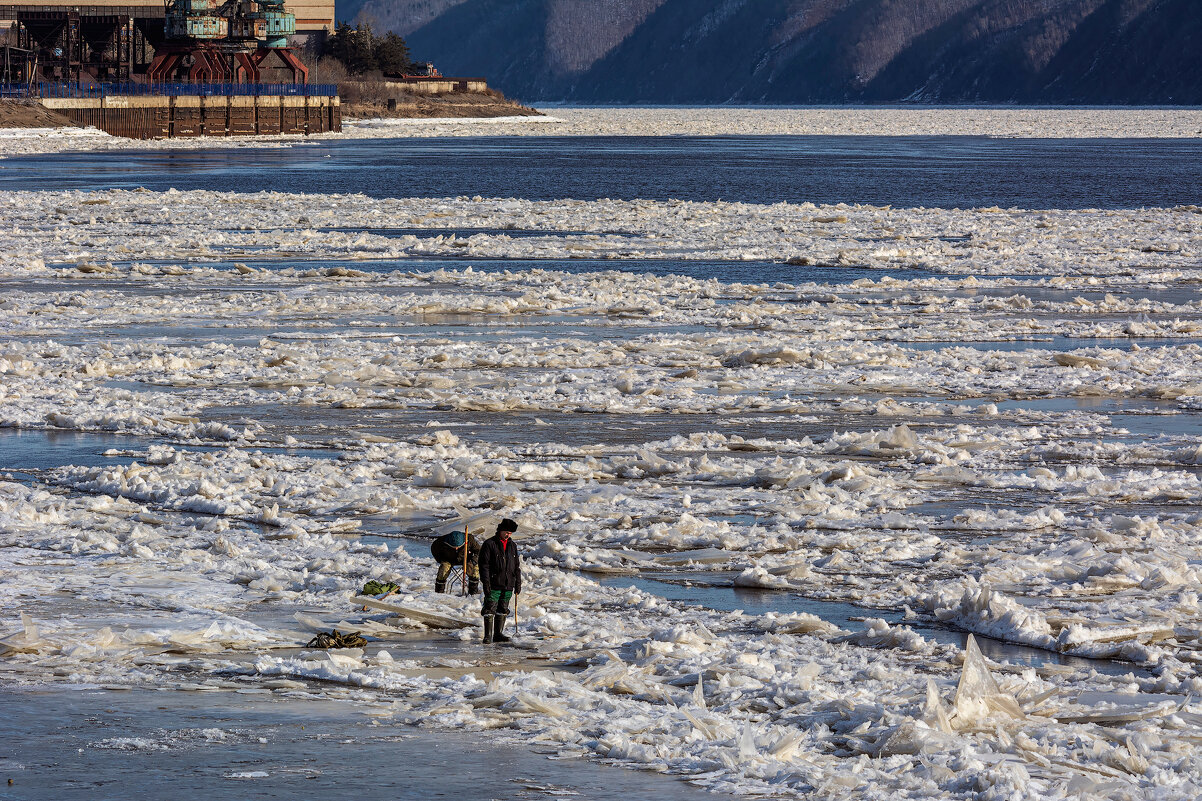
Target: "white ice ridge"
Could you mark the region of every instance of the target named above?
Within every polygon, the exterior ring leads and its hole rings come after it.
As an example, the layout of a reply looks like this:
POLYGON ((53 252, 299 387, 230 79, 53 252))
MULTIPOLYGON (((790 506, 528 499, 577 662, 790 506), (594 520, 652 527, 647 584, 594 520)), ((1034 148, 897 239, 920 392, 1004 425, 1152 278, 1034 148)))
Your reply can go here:
POLYGON ((777 108, 743 107, 703 108, 675 107, 603 108, 556 106, 542 109, 549 117, 493 120, 369 120, 344 122, 344 137, 524 135, 547 136, 729 136, 733 135, 880 136, 981 136, 1003 138, 1202 138, 1202 110, 1185 108, 1130 109, 1014 108, 984 107, 845 107, 777 108))
POLYGON ((0 491, 0 683, 54 681, 200 688, 229 685, 346 698, 315 678, 355 687, 352 697, 396 721, 507 730, 521 739, 685 775, 720 792, 884 799, 1197 798, 1202 787, 1199 661, 1202 500, 1201 214, 1195 209, 1058 212, 484 199, 379 201, 357 196, 146 192, 0 194, 0 469, 14 471, 0 491), (461 509, 515 517, 528 568, 519 635, 558 670, 473 679, 475 629, 445 641, 455 657, 433 667, 406 654, 414 624, 365 619, 349 598, 368 576, 397 580, 407 607, 471 619, 475 601, 431 593, 432 563, 356 539, 363 529, 393 533, 449 519, 461 509), (673 577, 717 588, 765 588, 778 608, 761 614, 712 611, 582 575, 673 577), (967 632, 1059 655, 1127 660, 1132 674, 1111 678, 1080 662, 1031 668, 991 665, 976 650, 948 645, 949 632, 967 632), (715 274, 795 268, 795 280, 734 280, 665 274, 664 259, 723 258, 715 274), (294 652, 319 627, 358 628, 386 640, 357 653, 294 652), (868 622, 845 631, 813 615, 800 593, 868 622), (547 255, 547 269, 464 261, 463 256, 547 255), (573 253, 613 259, 571 270, 573 253))
MULTIPOLYGON (((48 265, 66 265, 102 277, 134 272, 153 275, 196 271, 182 262, 266 260, 274 268, 316 260, 363 261, 362 269, 372 269, 372 262, 433 257, 546 260, 705 260, 787 263, 801 280, 821 267, 839 273, 853 267, 889 271, 876 288, 890 293, 940 287, 939 281, 895 283, 916 270, 974 276, 1043 276, 1050 288, 1105 288, 1107 278, 1124 287, 1134 275, 1150 287, 1202 276, 1202 206, 1132 210, 914 209, 866 206, 666 201, 530 201, 510 198, 376 199, 358 195, 310 196, 279 193, 164 192, 114 190, 95 192, 1 192, 0 209, 8 228, 0 234, 0 270, 45 274, 48 265)), ((1114 299, 1080 299, 1092 312, 1139 311, 1114 299)), ((772 300, 772 286, 762 284, 743 291, 761 301, 772 300)), ((326 271, 336 276, 357 277, 356 265, 345 263, 326 271)), ((240 268, 252 281, 259 271, 249 266, 240 268)), ((987 302, 1006 306, 1007 300, 994 297, 987 302)))

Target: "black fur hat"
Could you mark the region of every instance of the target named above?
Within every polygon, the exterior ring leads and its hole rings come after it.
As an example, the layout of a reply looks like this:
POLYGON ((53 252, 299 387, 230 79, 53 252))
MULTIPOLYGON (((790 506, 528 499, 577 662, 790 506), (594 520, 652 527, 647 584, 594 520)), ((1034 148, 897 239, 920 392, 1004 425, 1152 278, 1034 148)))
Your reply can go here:
POLYGON ((517 525, 515 521, 508 518, 503 518, 497 528, 498 533, 503 531, 514 532, 517 530, 517 525))

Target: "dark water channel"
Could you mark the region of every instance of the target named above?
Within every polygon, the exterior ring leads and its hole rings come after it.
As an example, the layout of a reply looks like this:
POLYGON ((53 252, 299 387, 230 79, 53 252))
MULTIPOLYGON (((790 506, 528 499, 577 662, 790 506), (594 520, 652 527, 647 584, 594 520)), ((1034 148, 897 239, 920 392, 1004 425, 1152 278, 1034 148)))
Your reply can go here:
POLYGON ((119 463, 117 458, 103 455, 107 450, 148 446, 149 441, 126 435, 54 430, 24 430, 0 428, 0 471, 13 472, 20 477, 66 465, 80 465, 95 466, 119 463))
POLYGON ((0 163, 0 188, 41 190, 127 188, 308 193, 362 193, 375 197, 519 197, 533 200, 621 198, 674 199, 707 201, 851 203, 912 207, 1131 208, 1199 203, 1202 193, 1202 139, 999 139, 965 136, 779 136, 539 137, 457 137, 318 141, 279 148, 117 151, 14 157, 0 163))
POLYGON ((942 350, 952 348, 965 348, 988 352, 1020 352, 1028 350, 1042 350, 1061 352, 1087 348, 1099 348, 1129 351, 1135 348, 1174 347, 1202 344, 1202 337, 1145 337, 1105 338, 1050 336, 1046 338, 1022 339, 1018 340, 973 342, 969 341, 897 341, 900 347, 913 350, 942 350))
MULTIPOLYGON (((20 430, 0 428, 0 471, 12 472, 22 477, 69 465, 92 467, 129 464, 144 459, 142 455, 152 444, 168 444, 162 439, 124 434, 112 434, 49 429, 20 430)), ((241 445, 242 450, 265 453, 322 458, 338 458, 342 452, 335 449, 241 445)), ((183 445, 171 443, 172 448, 182 451, 210 452, 223 450, 228 446, 214 445, 183 445)))

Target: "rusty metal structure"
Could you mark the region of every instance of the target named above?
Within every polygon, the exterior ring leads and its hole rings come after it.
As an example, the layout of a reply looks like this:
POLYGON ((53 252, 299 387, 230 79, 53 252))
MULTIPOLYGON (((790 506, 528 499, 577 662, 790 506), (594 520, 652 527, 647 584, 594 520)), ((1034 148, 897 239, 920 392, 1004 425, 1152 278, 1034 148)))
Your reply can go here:
POLYGON ((6 44, 2 45, 3 59, 0 63, 0 85, 19 85, 42 81, 83 82, 110 82, 130 81, 149 64, 156 45, 164 40, 161 17, 147 16, 139 6, 80 7, 73 9, 57 9, 40 6, 0 6, 0 19, 11 20, 6 44))
POLYGON ((319 42, 333 26, 333 0, 286 0, 252 0, 85 0, 88 5, 59 0, 37 2, 0 0, 0 87, 15 87, 46 83, 100 84, 148 81, 158 83, 177 81, 225 83, 307 82, 307 70, 292 48, 293 40, 319 42))
POLYGON ((286 10, 283 0, 227 0, 218 7, 215 0, 167 0, 165 23, 166 42, 159 48, 147 74, 150 82, 188 81, 230 83, 259 83, 262 77, 262 65, 274 55, 290 74, 292 83, 307 83, 308 70, 289 48, 289 39, 295 32, 295 16, 286 10))

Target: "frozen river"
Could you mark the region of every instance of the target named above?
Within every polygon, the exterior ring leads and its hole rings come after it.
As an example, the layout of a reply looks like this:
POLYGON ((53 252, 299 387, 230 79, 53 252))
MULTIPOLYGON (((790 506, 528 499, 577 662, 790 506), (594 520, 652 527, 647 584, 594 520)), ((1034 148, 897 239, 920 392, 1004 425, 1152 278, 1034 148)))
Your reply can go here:
POLYGON ((1202 578, 1202 165, 1197 139, 1018 140, 927 136, 495 137, 326 141, 275 149, 127 150, 0 160, 0 562, 0 705, 28 719, 45 697, 61 716, 0 730, 17 799, 79 788, 79 773, 109 787, 171 755, 186 767, 188 787, 220 797, 332 786, 343 752, 360 766, 402 753, 384 779, 418 797, 437 797, 430 750, 512 766, 496 798, 736 793, 815 798, 1196 798, 1202 788, 1199 582, 1202 578), (517 518, 529 577, 519 604, 519 648, 484 650, 475 628, 439 630, 361 609, 349 596, 367 577, 397 580, 401 605, 473 623, 474 600, 433 594, 423 538, 463 513, 482 532, 500 515, 517 518), (365 631, 368 648, 330 655, 300 647, 318 627, 365 631), (33 753, 19 738, 40 733, 52 747, 33 753), (623 773, 598 760, 685 778, 623 773), (296 716, 311 716, 317 735, 293 732, 296 716), (34 784, 74 763, 72 778, 34 784))

